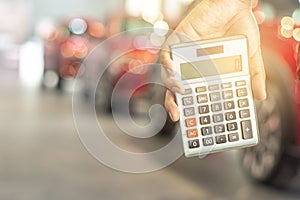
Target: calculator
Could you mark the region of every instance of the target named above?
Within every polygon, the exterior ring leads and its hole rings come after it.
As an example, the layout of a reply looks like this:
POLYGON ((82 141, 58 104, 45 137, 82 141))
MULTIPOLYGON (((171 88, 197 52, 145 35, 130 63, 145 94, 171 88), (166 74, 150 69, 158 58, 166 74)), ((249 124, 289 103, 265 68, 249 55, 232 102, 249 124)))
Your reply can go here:
POLYGON ((180 126, 184 152, 186 157, 197 156, 233 149, 252 146, 258 144, 259 140, 257 121, 251 86, 248 62, 248 58, 247 37, 240 35, 223 38, 218 38, 207 40, 196 41, 172 45, 171 50, 176 73, 175 79, 181 82, 185 91, 184 94, 176 93, 176 98, 180 113, 180 126))

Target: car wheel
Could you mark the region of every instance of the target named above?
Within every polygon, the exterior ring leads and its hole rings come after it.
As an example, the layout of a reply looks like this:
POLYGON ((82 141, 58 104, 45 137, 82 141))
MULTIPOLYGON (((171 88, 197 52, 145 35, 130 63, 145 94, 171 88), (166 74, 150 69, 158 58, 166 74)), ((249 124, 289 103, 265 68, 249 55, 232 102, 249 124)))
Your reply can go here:
POLYGON ((296 131, 295 103, 294 103, 292 78, 286 69, 289 69, 283 63, 275 59, 277 57, 273 55, 267 55, 264 57, 270 60, 265 60, 267 80, 267 99, 256 103, 256 109, 258 121, 258 125, 260 134, 260 141, 258 145, 250 148, 246 148, 242 153, 242 166, 246 173, 253 179, 258 182, 280 187, 286 186, 291 179, 296 175, 297 167, 291 158, 288 157, 287 150, 295 141, 296 131))

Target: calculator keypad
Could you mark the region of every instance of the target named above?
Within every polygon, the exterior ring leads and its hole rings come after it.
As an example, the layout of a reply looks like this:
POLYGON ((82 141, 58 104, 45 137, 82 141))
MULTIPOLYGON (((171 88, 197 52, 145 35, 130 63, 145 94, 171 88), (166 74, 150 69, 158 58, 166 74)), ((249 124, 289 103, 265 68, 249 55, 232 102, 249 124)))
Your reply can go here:
POLYGON ((214 148, 214 146, 232 144, 242 141, 253 139, 253 128, 252 115, 254 115, 253 106, 253 103, 250 108, 249 98, 250 90, 246 80, 229 81, 219 84, 210 84, 198 87, 186 89, 184 94, 181 99, 183 111, 183 116, 185 121, 184 125, 185 125, 183 137, 186 137, 185 141, 189 149, 194 149, 203 147, 214 148))

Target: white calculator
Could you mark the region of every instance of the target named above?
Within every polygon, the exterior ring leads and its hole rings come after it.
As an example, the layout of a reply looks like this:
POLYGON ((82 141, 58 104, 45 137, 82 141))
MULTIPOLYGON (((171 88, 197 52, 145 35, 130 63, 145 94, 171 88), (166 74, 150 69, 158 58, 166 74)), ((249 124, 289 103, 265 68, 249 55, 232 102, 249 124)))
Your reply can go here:
POLYGON ((184 152, 186 157, 198 156, 221 151, 226 150, 256 145, 259 141, 258 130, 254 103, 252 94, 248 62, 247 38, 244 35, 235 36, 177 44, 171 46, 172 58, 176 67, 176 79, 181 82, 185 90, 185 94, 176 94, 177 103, 180 111, 180 123, 184 152))

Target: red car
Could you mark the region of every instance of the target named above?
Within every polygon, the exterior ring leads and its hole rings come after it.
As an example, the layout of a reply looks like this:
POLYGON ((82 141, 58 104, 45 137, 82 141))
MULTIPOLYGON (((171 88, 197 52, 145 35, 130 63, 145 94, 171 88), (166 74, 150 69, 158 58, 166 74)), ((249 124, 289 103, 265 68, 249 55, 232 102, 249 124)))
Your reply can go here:
POLYGON ((245 149, 242 155, 242 166, 250 177, 259 182, 281 187, 286 186, 293 177, 295 177, 298 171, 300 158, 300 75, 298 67, 300 67, 300 57, 299 44, 293 37, 285 38, 280 31, 282 27, 280 22, 264 24, 260 25, 262 47, 267 79, 267 97, 266 101, 256 102, 256 106, 261 140, 257 146, 251 148, 245 149))

